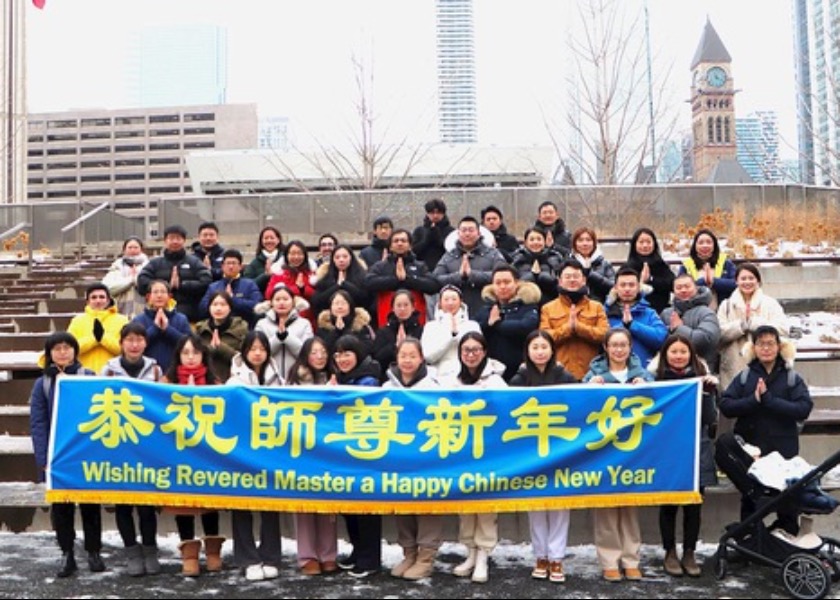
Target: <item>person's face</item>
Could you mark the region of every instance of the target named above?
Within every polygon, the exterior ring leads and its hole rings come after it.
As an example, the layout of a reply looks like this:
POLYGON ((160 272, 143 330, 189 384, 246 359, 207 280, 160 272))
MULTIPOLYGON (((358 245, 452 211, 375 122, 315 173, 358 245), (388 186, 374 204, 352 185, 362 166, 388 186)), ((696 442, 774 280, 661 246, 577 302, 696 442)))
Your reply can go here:
POLYGON ((754 347, 756 356, 762 364, 769 364, 775 362, 780 350, 779 344, 775 337, 771 334, 766 334, 758 337, 754 343, 754 347))
POLYGON ((494 212, 489 212, 484 215, 483 221, 483 225, 492 232, 494 232, 502 225, 502 221, 498 214, 494 212))
POLYGON ((553 358, 553 353, 550 345, 548 341, 541 337, 536 337, 529 342, 527 350, 530 359, 538 368, 542 368, 548 365, 553 358))
POLYGON ((159 283, 152 285, 147 295, 147 303, 152 307, 156 309, 162 308, 166 308, 170 298, 170 294, 166 287, 159 283))
POLYGON ((268 350, 259 339, 256 339, 248 350, 246 354, 247 361, 253 366, 257 368, 261 367, 268 359, 268 350))
POLYGON ((681 341, 678 341, 671 344, 666 351, 666 361, 668 366, 675 370, 680 370, 684 369, 689 365, 691 357, 691 353, 688 345, 681 341))
POLYGON ((333 262, 337 270, 342 271, 346 271, 349 267, 351 263, 351 257, 349 252, 345 248, 341 248, 333 252, 332 257, 333 262))
POLYGON ((270 230, 264 230, 261 235, 261 244, 264 249, 270 252, 272 252, 278 247, 280 240, 274 231, 270 230))
POLYGON ((222 270, 224 278, 229 279, 234 279, 239 275, 242 269, 242 265, 240 261, 233 257, 228 257, 223 260, 222 265, 222 270))
POLYGON ((459 225, 458 232, 459 240, 465 248, 471 248, 476 245, 480 234, 479 229, 474 222, 464 222, 459 225))
POLYGON ((747 270, 740 270, 736 279, 736 285, 743 295, 750 298, 760 286, 760 283, 753 273, 747 270))
POLYGON ((294 304, 292 296, 284 290, 285 291, 279 291, 274 294, 272 298, 272 307, 275 312, 280 315, 288 315, 292 309, 294 304))
POLYGON ((410 249, 409 237, 407 233, 402 232, 392 235, 390 243, 390 252, 399 256, 405 255, 410 249))
POLYGON ((502 303, 507 303, 515 296, 517 289, 517 282, 511 273, 507 272, 499 272, 493 275, 492 282, 494 286, 495 294, 498 301, 502 303))
POLYGON ((110 300, 106 291, 97 289, 89 293, 87 303, 90 308, 97 311, 106 309, 110 302, 110 300))
POLYGON ((231 313, 231 308, 227 301, 222 296, 216 296, 209 305, 209 315, 216 321, 222 321, 228 317, 231 313))
POLYGON ((638 237, 635 244, 635 251, 641 256, 647 256, 651 255, 654 249, 654 240, 648 233, 641 233, 638 237))
POLYGON ((615 286, 619 300, 623 302, 633 302, 639 294, 639 287, 640 287, 638 279, 632 275, 623 275, 618 277, 615 286))
POLYGON ((334 355, 336 366, 342 373, 347 373, 353 370, 357 366, 358 362, 356 354, 351 351, 337 351, 334 355))
POLYGON ((328 360, 328 352, 326 347, 319 343, 314 343, 311 347, 307 358, 308 364, 313 368, 320 371, 326 368, 328 360))
POLYGON ((631 351, 631 344, 629 339, 626 335, 620 334, 613 335, 605 345, 607 355, 610 361, 621 364, 625 364, 629 359, 631 351))
POLYGON ((697 295, 697 286, 693 279, 689 277, 682 277, 674 281, 674 296, 680 300, 689 300, 697 295))
POLYGON ((147 345, 147 341, 145 337, 135 333, 131 333, 124 337, 120 344, 123 356, 130 362, 134 363, 138 362, 145 352, 147 345))
POLYGON ((166 249, 171 252, 177 252, 183 249, 186 241, 184 237, 176 233, 171 233, 166 235, 164 239, 164 245, 166 249))
POLYGON ((427 216, 431 223, 439 223, 444 219, 445 213, 437 209, 435 209, 427 213, 427 216))
POLYGON ((384 241, 388 240, 393 230, 392 225, 387 223, 375 225, 374 233, 375 237, 380 240, 384 241))
POLYGON ((551 226, 555 223, 558 217, 556 208, 552 206, 548 205, 543 207, 539 211, 538 220, 546 225, 551 226))
POLYGON ((400 294, 394 297, 393 311, 399 320, 403 321, 409 318, 414 310, 412 298, 405 294, 400 294))
POLYGON ((50 351, 50 356, 52 363, 63 369, 73 364, 75 360, 75 350, 69 343, 62 342, 53 346, 50 351))
POLYGON ((546 246, 545 237, 538 232, 533 231, 528 234, 525 240, 525 247, 530 251, 534 253, 539 253, 543 251, 546 246))
POLYGON ((418 348, 413 344, 403 344, 397 354, 397 362, 398 368, 404 379, 409 380, 417 373, 423 361, 423 358, 418 348))
POLYGON ((331 305, 331 313, 336 317, 347 317, 350 312, 350 305, 344 297, 338 295, 333 298, 331 305))
POLYGON ((331 238, 324 238, 319 241, 319 251, 322 256, 330 256, 335 247, 335 241, 331 238))
POLYGON ((192 368, 199 367, 202 363, 202 353, 194 347, 191 341, 187 341, 179 354, 181 364, 187 367, 192 368))
POLYGON ((708 258, 712 256, 714 249, 714 241, 710 235, 704 233, 698 237, 695 243, 695 247, 697 255, 702 258, 708 258))
POLYGON ((578 269, 571 267, 565 267, 560 274, 560 285, 565 289, 571 291, 576 291, 582 288, 586 282, 583 272, 578 269))
POLYGON ((592 238, 589 233, 583 233, 578 236, 575 242, 575 251, 585 257, 591 256, 594 250, 595 246, 594 240, 592 238))
POLYGON ((485 349, 479 342, 473 339, 469 339, 463 343, 460 349, 460 357, 462 364, 472 371, 477 368, 485 357, 485 349))
POLYGON ((135 240, 130 240, 125 244, 124 251, 124 255, 131 257, 140 255, 142 252, 142 246, 135 240))
POLYGON ((452 314, 457 313, 461 306, 461 298, 458 293, 452 290, 446 290, 441 295, 439 301, 441 310, 447 313, 452 314))
POLYGON ((211 248, 218 243, 218 233, 214 229, 210 228, 204 228, 199 233, 199 241, 200 245, 204 248, 211 248))
POLYGON ((288 256, 288 261, 290 266, 295 268, 299 267, 303 264, 305 256, 303 251, 297 246, 293 246, 289 249, 288 256))

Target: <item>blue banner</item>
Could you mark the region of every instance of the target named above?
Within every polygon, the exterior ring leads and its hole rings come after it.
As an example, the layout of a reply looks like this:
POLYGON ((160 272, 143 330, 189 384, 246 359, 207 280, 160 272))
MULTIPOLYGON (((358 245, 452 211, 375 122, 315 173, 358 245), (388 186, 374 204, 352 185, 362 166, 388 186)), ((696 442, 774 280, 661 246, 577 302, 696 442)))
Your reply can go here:
POLYGON ((571 385, 537 388, 404 390, 339 386, 296 387, 190 386, 170 385, 119 378, 65 377, 59 379, 52 425, 47 499, 51 502, 104 502, 218 508, 320 512, 405 513, 501 512, 548 508, 571 508, 699 502, 698 481, 699 379, 632 385, 571 385))

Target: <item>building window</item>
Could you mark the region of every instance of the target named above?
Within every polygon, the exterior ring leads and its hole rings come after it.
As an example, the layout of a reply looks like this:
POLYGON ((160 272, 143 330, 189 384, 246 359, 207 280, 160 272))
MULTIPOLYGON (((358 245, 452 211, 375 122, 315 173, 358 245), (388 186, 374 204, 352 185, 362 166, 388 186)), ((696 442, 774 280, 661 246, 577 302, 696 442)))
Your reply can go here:
POLYGON ((46 198, 71 198, 76 197, 76 192, 73 190, 61 190, 59 191, 52 191, 47 193, 46 198))
POLYGON ((107 174, 102 174, 100 175, 85 175, 81 177, 81 182, 111 182, 111 177, 107 174))
POLYGON ((55 162, 46 164, 48 170, 71 169, 75 169, 77 165, 75 162, 55 162))
POLYGON ((184 149, 193 149, 210 148, 214 148, 214 141, 207 141, 205 142, 188 142, 184 144, 184 149))
POLYGON ((145 150, 145 147, 142 145, 127 145, 123 146, 115 146, 114 151, 117 152, 141 152, 145 150))
POLYGON ((53 148, 47 150, 47 156, 58 155, 74 155, 78 152, 76 148, 53 148))
POLYGON ((145 166, 145 160, 141 158, 142 159, 122 159, 115 161, 115 166, 119 167, 136 166, 145 166))
POLYGON ((168 143, 164 144, 149 144, 149 151, 174 150, 179 150, 180 148, 179 143, 168 143))
POLYGON ((207 121, 215 121, 215 113, 191 113, 184 115, 184 122, 207 121))
POLYGON ((79 166, 84 169, 85 168, 106 168, 111 166, 110 160, 96 160, 92 161, 82 161, 79 166))
POLYGON ((165 179, 178 178, 181 174, 177 172, 161 172, 159 173, 150 173, 149 176, 150 179, 165 179))
POLYGON ((116 131, 113 136, 117 139, 134 138, 143 136, 143 131, 116 131))
POLYGON ((110 132, 83 132, 80 136, 81 140, 100 139, 110 139, 111 137, 110 132))
POLYGON ((180 120, 179 115, 175 114, 176 115, 153 115, 149 117, 149 123, 166 123, 179 122, 180 120))
POLYGON ((80 150, 81 154, 106 154, 110 152, 110 148, 106 146, 104 147, 82 147, 80 150))
POLYGON ((148 135, 151 137, 179 136, 179 129, 162 129, 160 130, 151 130, 148 135))
POLYGON ((196 135, 215 134, 215 127, 198 127, 196 128, 184 128, 184 135, 196 135))
POLYGON ((145 195, 146 191, 142 186, 141 188, 132 188, 116 189, 115 192, 116 195, 145 195))
POLYGON ((138 125, 145 124, 145 116, 135 116, 131 117, 115 117, 115 125, 119 126, 123 125, 138 125))
POLYGON ((145 173, 126 173, 124 174, 116 174, 114 178, 115 181, 138 180, 145 180, 145 173))
POLYGON ((102 126, 111 127, 111 118, 90 118, 88 119, 82 119, 81 124, 82 127, 102 126))
POLYGON ((180 158, 149 158, 149 165, 159 165, 176 164, 180 164, 180 158))
POLYGON ((73 128, 77 127, 77 120, 68 119, 66 120, 56 120, 48 122, 48 128, 53 128, 57 129, 66 128, 73 128))

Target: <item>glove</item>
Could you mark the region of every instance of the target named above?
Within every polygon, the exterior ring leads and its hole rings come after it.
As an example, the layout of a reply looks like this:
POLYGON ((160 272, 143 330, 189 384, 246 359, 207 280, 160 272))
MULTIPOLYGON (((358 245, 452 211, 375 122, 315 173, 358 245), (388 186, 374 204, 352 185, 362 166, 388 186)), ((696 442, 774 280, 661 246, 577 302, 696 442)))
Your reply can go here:
POLYGON ((99 319, 94 319, 93 330, 93 334, 97 342, 101 342, 102 338, 104 334, 104 327, 99 319))

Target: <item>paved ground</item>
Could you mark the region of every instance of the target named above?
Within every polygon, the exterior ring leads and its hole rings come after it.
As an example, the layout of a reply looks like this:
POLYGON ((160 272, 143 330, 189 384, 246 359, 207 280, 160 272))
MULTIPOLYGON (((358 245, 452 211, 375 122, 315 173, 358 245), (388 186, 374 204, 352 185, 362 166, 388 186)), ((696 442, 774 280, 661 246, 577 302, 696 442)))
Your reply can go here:
MULTIPOLYGON (((180 577, 175 535, 161 537, 161 555, 164 572, 156 576, 133 578, 126 575, 118 536, 111 530, 105 536, 106 547, 103 553, 108 569, 105 573, 93 574, 88 571, 83 551, 77 552, 81 571, 67 579, 54 578, 60 555, 50 532, 13 534, 0 532, 0 598, 171 598, 194 597, 230 598, 523 598, 787 598, 777 570, 754 566, 734 566, 726 580, 716 581, 707 563, 702 578, 669 578, 662 570, 660 549, 645 545, 643 563, 645 578, 642 582, 607 583, 601 580, 591 545, 571 547, 565 563, 569 579, 564 585, 530 579, 532 556, 528 544, 501 543, 493 555, 489 584, 476 584, 453 577, 449 571, 461 558, 463 550, 458 544, 445 543, 438 558, 434 575, 417 583, 391 578, 386 571, 361 583, 344 574, 306 578, 298 573, 294 560, 294 540, 284 540, 286 556, 279 580, 247 583, 235 568, 227 568, 221 573, 192 579, 180 577)), ((383 544, 383 561, 388 568, 399 560, 400 552, 395 545, 383 544)), ((715 546, 703 545, 699 552, 708 562, 715 546)), ((834 584, 828 598, 840 598, 840 584, 834 584)), ((230 562, 230 542, 226 542, 224 557, 230 562)), ((340 551, 348 547, 342 542, 340 551)))

